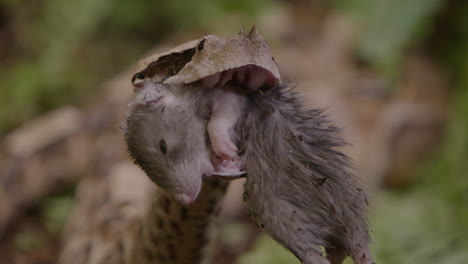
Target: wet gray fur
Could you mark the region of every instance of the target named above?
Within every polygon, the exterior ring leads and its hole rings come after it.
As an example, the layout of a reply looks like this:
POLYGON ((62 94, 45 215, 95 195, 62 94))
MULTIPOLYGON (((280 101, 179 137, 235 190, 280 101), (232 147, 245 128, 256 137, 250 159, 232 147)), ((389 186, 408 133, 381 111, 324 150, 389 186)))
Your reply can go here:
POLYGON ((244 198, 258 226, 265 229, 273 238, 280 242, 305 263, 327 263, 327 261, 307 261, 311 254, 321 258, 318 246, 323 245, 329 254, 328 258, 331 263, 341 263, 348 253, 356 263, 373 263, 368 248, 368 233, 366 217, 366 197, 355 178, 350 171, 348 158, 335 149, 345 144, 337 128, 330 123, 319 110, 306 110, 296 94, 287 87, 275 87, 249 97, 247 113, 244 120, 238 123, 237 130, 244 142, 241 151, 246 163, 247 177, 244 198))

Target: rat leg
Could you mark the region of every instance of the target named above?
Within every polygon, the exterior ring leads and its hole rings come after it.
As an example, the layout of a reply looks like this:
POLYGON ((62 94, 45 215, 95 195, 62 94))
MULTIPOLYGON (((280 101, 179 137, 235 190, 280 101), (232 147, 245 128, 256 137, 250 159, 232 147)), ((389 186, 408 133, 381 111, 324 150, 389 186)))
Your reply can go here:
POLYGON ((328 247, 326 250, 327 254, 327 258, 330 262, 330 264, 342 264, 344 260, 347 256, 347 251, 344 249, 336 249, 330 250, 328 247))
POLYGON ((214 153, 218 156, 224 159, 232 159, 236 157, 238 150, 236 146, 231 140, 229 134, 229 124, 224 120, 216 118, 211 120, 208 124, 207 129, 212 146, 214 153))
POLYGON ((229 92, 221 91, 215 95, 214 103, 211 118, 207 125, 207 129, 213 151, 215 155, 224 159, 233 159, 237 157, 237 146, 232 142, 230 133, 240 116, 243 108, 243 103, 238 95, 229 92))
POLYGON ((302 262, 305 264, 330 264, 330 262, 324 257, 319 253, 316 251, 309 251, 306 255, 302 262))
POLYGON ((353 252, 352 256, 354 263, 359 264, 374 264, 372 257, 369 250, 367 246, 360 248, 357 252, 353 252))

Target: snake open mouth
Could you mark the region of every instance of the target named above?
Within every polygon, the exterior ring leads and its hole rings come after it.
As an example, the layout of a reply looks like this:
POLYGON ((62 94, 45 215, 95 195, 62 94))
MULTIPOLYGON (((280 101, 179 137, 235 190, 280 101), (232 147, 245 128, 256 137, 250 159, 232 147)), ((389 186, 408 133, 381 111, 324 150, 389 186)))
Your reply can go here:
POLYGON ((259 35, 254 25, 249 33, 245 34, 243 30, 231 38, 224 38, 211 35, 206 36, 201 39, 188 42, 163 53, 157 54, 145 59, 144 63, 145 67, 133 75, 132 79, 135 89, 139 88, 143 79, 150 79, 156 82, 171 84, 186 84, 200 82, 207 87, 221 87, 231 80, 235 81, 239 84, 254 90, 264 86, 273 86, 279 84, 281 80, 278 66, 271 54, 269 46, 263 37, 259 35))
POLYGON ((269 71, 261 67, 254 65, 248 65, 240 67, 223 71, 206 77, 201 79, 200 81, 203 86, 207 88, 214 87, 223 87, 228 81, 233 81, 254 91, 263 86, 273 86, 278 84, 279 80, 269 71))
MULTIPOLYGON (((246 87, 254 91, 258 90, 261 86, 273 86, 279 84, 279 80, 269 71, 261 67, 254 65, 247 65, 245 66, 239 67, 227 70, 210 75, 201 79, 195 82, 200 82, 202 86, 207 88, 216 87, 223 87, 227 82, 232 81, 237 83, 242 86, 246 87)), ((135 74, 133 78, 132 77, 133 86, 137 89, 141 88, 145 79, 144 75, 135 74)))

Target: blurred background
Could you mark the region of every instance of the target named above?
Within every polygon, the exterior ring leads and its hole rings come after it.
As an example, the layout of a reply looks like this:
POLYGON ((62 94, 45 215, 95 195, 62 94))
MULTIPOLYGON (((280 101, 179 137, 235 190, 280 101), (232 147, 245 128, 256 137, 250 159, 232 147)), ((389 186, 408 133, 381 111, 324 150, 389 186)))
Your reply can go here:
MULTIPOLYGON (((254 24, 271 45, 284 79, 297 85, 311 107, 321 107, 340 126, 351 145, 343 149, 353 160, 356 173, 362 178, 369 192, 372 251, 378 264, 433 264, 468 264, 468 2, 461 0, 309 0, 256 0, 201 0, 197 1, 167 0, 81 0, 0 0, 0 263, 56 263, 62 242, 62 233, 72 209, 81 206, 75 196, 77 186, 82 179, 111 177, 128 158, 119 128, 132 93, 130 78, 139 60, 155 52, 209 34, 229 36, 254 24)), ((239 195, 241 184, 236 183, 226 198, 214 263, 259 264, 299 263, 292 255, 256 228, 248 217, 239 195)))

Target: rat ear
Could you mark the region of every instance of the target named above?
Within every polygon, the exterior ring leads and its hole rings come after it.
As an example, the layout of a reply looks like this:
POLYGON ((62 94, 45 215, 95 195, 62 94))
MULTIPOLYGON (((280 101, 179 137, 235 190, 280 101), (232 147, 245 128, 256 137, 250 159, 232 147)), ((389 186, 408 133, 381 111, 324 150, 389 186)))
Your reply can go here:
POLYGON ((146 105, 150 105, 154 106, 161 105, 165 104, 165 96, 163 95, 159 95, 150 98, 146 98, 142 99, 138 98, 134 101, 129 104, 129 107, 133 109, 137 107, 141 107, 146 105))
POLYGON ((171 104, 175 101, 175 97, 171 91, 164 86, 160 84, 153 83, 149 84, 147 83, 144 87, 140 89, 136 95, 136 100, 128 106, 132 108, 140 106, 149 105, 157 106, 160 105, 166 105, 171 104))

